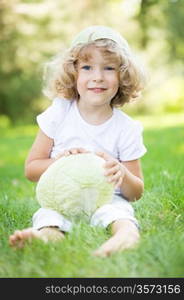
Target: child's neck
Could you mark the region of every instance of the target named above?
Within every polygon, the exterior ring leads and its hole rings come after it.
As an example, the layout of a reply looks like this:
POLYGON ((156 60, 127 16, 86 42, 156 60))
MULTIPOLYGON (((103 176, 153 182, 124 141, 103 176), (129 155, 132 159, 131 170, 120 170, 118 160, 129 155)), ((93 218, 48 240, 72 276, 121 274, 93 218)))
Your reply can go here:
POLYGON ((92 125, 98 125, 102 124, 106 121, 112 117, 113 111, 111 106, 110 105, 98 107, 90 106, 92 107, 86 106, 82 103, 81 104, 79 100, 77 103, 77 104, 80 114, 84 120, 88 123, 92 125))

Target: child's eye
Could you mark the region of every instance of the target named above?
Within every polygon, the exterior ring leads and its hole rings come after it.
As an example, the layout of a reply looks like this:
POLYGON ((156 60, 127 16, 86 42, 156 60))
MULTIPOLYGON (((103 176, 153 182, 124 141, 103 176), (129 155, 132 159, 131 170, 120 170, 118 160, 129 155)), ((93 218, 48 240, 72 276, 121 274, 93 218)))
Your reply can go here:
POLYGON ((82 69, 86 70, 90 70, 91 67, 89 65, 85 65, 81 67, 83 68, 82 69))
POLYGON ((106 65, 105 70, 115 70, 115 68, 111 66, 107 66, 106 65))

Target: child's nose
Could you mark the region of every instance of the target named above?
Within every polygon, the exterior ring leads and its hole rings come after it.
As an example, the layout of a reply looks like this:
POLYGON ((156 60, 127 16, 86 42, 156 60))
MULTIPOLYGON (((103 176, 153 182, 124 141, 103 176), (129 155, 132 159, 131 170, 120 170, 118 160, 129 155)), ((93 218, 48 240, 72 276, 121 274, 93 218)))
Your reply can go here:
POLYGON ((95 69, 93 73, 93 80, 96 81, 102 81, 103 79, 103 73, 101 69, 95 69))

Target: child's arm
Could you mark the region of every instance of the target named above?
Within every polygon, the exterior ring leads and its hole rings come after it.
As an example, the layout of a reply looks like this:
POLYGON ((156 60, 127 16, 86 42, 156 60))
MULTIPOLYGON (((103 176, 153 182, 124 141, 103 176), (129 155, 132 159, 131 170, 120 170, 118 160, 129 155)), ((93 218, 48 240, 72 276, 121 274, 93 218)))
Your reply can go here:
POLYGON ((100 156, 106 160, 106 162, 104 166, 105 168, 105 176, 109 177, 108 178, 108 181, 113 183, 116 187, 120 187, 121 190, 123 195, 130 201, 132 201, 140 199, 144 190, 144 185, 142 171, 140 162, 138 159, 136 160, 125 162, 120 162, 109 155, 105 153, 101 152, 95 153, 100 156))
POLYGON ((45 136, 44 132, 40 129, 33 144, 31 148, 25 163, 25 175, 29 180, 34 181, 38 181, 43 172, 55 161, 61 157, 64 156, 73 155, 81 153, 85 153, 90 152, 82 148, 74 148, 65 150, 57 155, 56 158, 50 158, 50 154, 53 146, 54 141, 46 135, 45 136))
POLYGON ((144 184, 142 171, 141 164, 139 159, 135 160, 126 162, 122 162, 120 163, 123 167, 122 173, 123 175, 122 181, 120 185, 120 188, 124 196, 125 195, 129 200, 130 201, 134 201, 140 199, 143 193, 144 189, 144 184))
POLYGON ((29 180, 34 181, 38 181, 43 172, 53 163, 55 159, 49 158, 50 157, 50 153, 53 146, 53 139, 49 138, 48 136, 44 134, 42 130, 39 130, 39 131, 31 148, 25 163, 25 175, 29 180))

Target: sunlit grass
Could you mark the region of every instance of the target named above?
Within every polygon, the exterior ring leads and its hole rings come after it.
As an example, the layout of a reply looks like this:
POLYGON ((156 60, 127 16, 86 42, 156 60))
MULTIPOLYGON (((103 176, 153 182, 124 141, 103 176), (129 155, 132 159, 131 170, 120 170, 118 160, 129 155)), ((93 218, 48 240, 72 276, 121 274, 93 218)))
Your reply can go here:
POLYGON ((184 121, 183 114, 177 115, 151 116, 138 117, 143 123, 145 128, 144 139, 148 152, 142 159, 145 181, 145 192, 142 199, 133 204, 141 227, 141 240, 139 246, 135 249, 116 254, 109 258, 104 259, 93 257, 91 254, 110 234, 101 228, 92 228, 83 221, 75 226, 73 232, 67 236, 64 241, 55 245, 43 245, 40 241, 36 241, 32 244, 28 245, 22 250, 16 251, 8 246, 8 236, 16 229, 21 229, 31 225, 31 218, 33 214, 39 207, 35 199, 35 185, 24 178, 24 160, 32 143, 37 130, 35 126, 24 126, 10 127, 2 129, 0 153, 0 216, 1 220, 0 237, 0 277, 183 277, 184 263, 184 216, 183 212, 184 204, 184 191, 183 187, 184 177, 184 121))
POLYGON ((139 121, 140 119, 144 125, 145 130, 146 129, 150 128, 159 129, 166 127, 175 127, 184 124, 184 113, 172 114, 157 115, 149 116, 149 115, 138 117, 139 121))

